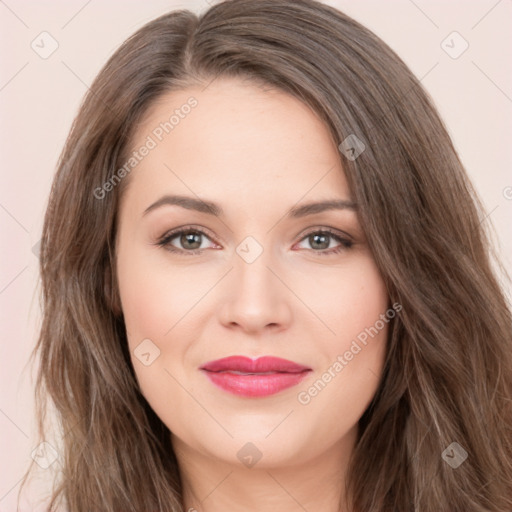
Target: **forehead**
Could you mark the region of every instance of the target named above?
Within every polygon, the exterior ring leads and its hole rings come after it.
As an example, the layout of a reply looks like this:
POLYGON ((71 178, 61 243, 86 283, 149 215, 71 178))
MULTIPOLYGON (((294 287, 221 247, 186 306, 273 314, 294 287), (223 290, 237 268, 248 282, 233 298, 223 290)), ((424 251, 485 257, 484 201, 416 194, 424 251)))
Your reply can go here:
POLYGON ((329 196, 350 197, 341 164, 340 154, 327 127, 309 107, 294 97, 284 92, 237 79, 215 79, 208 87, 194 87, 166 93, 151 105, 133 137, 129 154, 145 146, 151 147, 130 174, 127 196, 138 196, 147 201, 159 193, 179 192, 214 198, 220 201, 229 201, 230 197, 254 206, 259 201, 277 201, 293 204, 314 189, 315 197, 329 196))

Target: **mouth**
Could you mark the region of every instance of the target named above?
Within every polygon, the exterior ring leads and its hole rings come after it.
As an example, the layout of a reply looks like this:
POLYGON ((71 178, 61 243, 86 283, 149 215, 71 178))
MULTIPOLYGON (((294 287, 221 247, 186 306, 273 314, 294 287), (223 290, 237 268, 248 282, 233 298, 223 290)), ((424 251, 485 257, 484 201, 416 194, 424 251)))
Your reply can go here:
POLYGON ((207 363, 200 368, 214 385, 228 392, 239 396, 252 397, 260 397, 272 395, 298 384, 311 372, 311 368, 284 359, 268 356, 262 357, 254 360, 244 356, 232 356, 207 363))

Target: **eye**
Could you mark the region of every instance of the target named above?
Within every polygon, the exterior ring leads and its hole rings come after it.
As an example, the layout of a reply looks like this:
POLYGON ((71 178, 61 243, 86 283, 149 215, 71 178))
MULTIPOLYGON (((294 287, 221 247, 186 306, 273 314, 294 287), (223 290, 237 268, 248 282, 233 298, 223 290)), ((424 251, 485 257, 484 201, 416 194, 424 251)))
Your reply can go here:
POLYGON ((328 229, 323 229, 321 230, 313 231, 303 237, 300 243, 304 243, 304 241, 310 246, 312 251, 322 255, 336 254, 345 250, 350 249, 353 245, 353 241, 348 238, 343 236, 328 229), (334 244, 338 241, 338 245, 334 244))
MULTIPOLYGON (((203 229, 190 226, 186 226, 166 233, 156 244, 171 252, 187 255, 192 255, 201 253, 204 249, 221 247, 211 241, 210 237, 203 229), (208 240, 214 246, 212 247, 208 245, 208 240)), ((298 244, 301 249, 300 244, 306 243, 312 248, 306 249, 322 255, 336 254, 351 248, 354 242, 347 237, 326 228, 320 230, 312 231, 304 236, 298 244)))
POLYGON ((208 247, 207 240, 211 240, 210 239, 206 232, 201 229, 188 226, 189 227, 181 228, 166 233, 156 244, 172 252, 190 255, 191 254, 198 254, 208 247))

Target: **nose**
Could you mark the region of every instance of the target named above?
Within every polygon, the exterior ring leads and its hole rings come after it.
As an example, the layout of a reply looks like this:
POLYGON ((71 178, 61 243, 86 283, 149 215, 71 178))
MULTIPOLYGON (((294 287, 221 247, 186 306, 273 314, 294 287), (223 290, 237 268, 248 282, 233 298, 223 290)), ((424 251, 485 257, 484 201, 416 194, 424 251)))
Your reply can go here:
POLYGON ((234 253, 233 269, 229 274, 225 284, 225 291, 219 305, 219 315, 221 323, 226 327, 253 334, 271 330, 277 332, 288 328, 292 319, 292 311, 290 302, 292 295, 280 278, 275 266, 264 251, 256 261, 249 263, 234 253))

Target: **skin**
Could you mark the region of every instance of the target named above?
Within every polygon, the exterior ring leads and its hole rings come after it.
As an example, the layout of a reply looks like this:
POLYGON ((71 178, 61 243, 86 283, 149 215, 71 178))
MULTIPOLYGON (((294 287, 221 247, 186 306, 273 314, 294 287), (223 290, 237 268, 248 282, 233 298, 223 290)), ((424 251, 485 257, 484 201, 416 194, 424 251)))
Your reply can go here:
POLYGON ((193 95, 199 103, 132 171, 120 205, 116 251, 119 290, 133 364, 143 395, 170 430, 183 481, 185 510, 215 512, 228 510, 337 511, 344 497, 343 486, 347 464, 357 438, 358 421, 375 394, 382 371, 388 330, 387 324, 306 404, 299 403, 298 394, 308 390, 366 328, 372 326, 388 308, 388 293, 371 254, 354 209, 332 209, 293 219, 285 216, 291 208, 328 199, 352 201, 342 167, 340 154, 326 127, 308 107, 290 95, 238 79, 217 79, 210 85, 168 93, 151 106, 132 140, 133 149, 139 148, 156 127, 193 95), (214 386, 199 368, 203 363, 231 355, 282 357, 313 369, 301 384, 267 397, 251 398, 235 396, 214 386), (217 203, 225 212, 219 217, 174 205, 165 205, 143 212, 165 194, 177 194, 217 203), (157 243, 169 230, 190 225, 208 232, 199 238, 201 253, 190 254, 195 245, 177 235, 167 244, 182 252, 174 253, 157 243), (248 264, 235 250, 248 235, 254 238, 264 250, 254 262, 248 264), (250 441, 263 456, 254 466, 246 467, 236 453, 250 441), (144 339, 149 339, 152 353, 158 348, 160 355, 146 367, 133 352, 144 339), (328 228, 353 242, 350 249, 329 235, 316 244, 309 235, 328 228), (342 247, 339 253, 327 252, 342 247))

